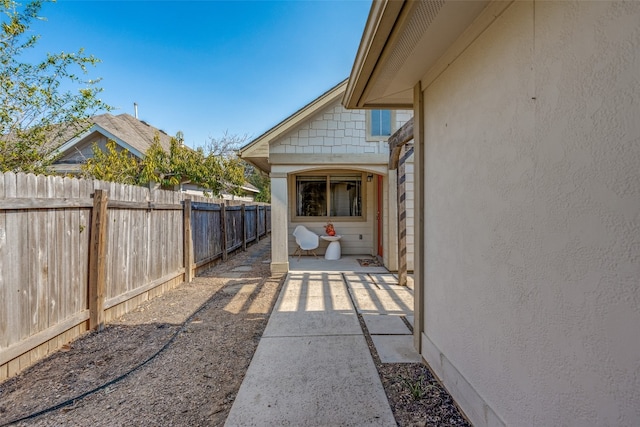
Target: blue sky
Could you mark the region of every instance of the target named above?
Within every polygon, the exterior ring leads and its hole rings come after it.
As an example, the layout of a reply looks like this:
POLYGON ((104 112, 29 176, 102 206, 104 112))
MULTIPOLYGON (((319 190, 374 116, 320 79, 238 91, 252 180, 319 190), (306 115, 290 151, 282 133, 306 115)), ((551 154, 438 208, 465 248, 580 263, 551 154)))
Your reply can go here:
POLYGON ((224 134, 258 136, 344 79, 349 75, 370 7, 371 0, 215 1, 88 1, 60 0, 56 3, 44 5, 41 14, 47 20, 33 25, 33 32, 42 36, 37 46, 38 52, 72 52, 81 48, 103 61, 90 71, 89 78, 102 78, 102 99, 116 109, 111 114, 134 114, 133 103, 138 102, 139 118, 173 136, 178 131, 184 132, 186 143, 192 147, 202 146, 210 137, 221 138, 224 134))

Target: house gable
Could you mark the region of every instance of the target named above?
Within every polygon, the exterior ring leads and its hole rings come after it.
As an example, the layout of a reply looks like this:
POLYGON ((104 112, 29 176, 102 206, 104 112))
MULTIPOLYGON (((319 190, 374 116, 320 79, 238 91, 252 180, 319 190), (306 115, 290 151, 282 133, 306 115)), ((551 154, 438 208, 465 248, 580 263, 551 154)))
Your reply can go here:
POLYGON ((288 133, 299 125, 315 115, 317 112, 321 111, 329 104, 342 97, 347 83, 346 79, 307 105, 240 149, 238 153, 239 157, 253 164, 264 172, 270 172, 271 168, 269 160, 270 149, 269 146, 271 142, 277 140, 288 133))
POLYGON ((160 130, 127 114, 123 114, 116 116, 109 114, 104 114, 91 118, 92 125, 83 132, 64 143, 53 152, 53 156, 60 156, 52 166, 52 169, 60 173, 75 173, 79 171, 81 163, 86 163, 86 159, 93 157, 93 145, 97 144, 99 148, 104 150, 109 139, 114 141, 119 149, 128 150, 131 154, 140 159, 144 157, 145 153, 153 143, 157 135, 161 145, 165 151, 169 151, 171 138, 160 130))
POLYGON ((120 138, 96 124, 95 124, 85 132, 62 145, 55 153, 63 155, 59 161, 68 161, 78 163, 81 158, 85 159, 92 156, 92 147, 95 142, 102 148, 106 148, 106 140, 113 140, 120 148, 129 150, 135 157, 142 158, 145 152, 141 152, 120 138))
MULTIPOLYGON (((340 164, 365 167, 369 165, 379 165, 388 163, 389 148, 387 141, 367 141, 366 136, 366 110, 347 110, 341 105, 338 99, 313 116, 270 144, 270 163, 275 164, 336 165, 340 164)), ((412 111, 397 111, 393 116, 395 120, 392 125, 395 130, 412 117, 412 111)))
MULTIPOLYGON (((338 164, 352 165, 383 164, 388 163, 388 145, 386 141, 368 141, 366 137, 366 110, 346 110, 340 103, 346 87, 345 81, 329 91, 240 150, 241 158, 248 160, 264 171, 269 172, 273 164, 330 164, 334 166, 338 164)), ((412 117, 412 111, 400 111, 394 113, 392 126, 393 130, 397 129, 412 117)))

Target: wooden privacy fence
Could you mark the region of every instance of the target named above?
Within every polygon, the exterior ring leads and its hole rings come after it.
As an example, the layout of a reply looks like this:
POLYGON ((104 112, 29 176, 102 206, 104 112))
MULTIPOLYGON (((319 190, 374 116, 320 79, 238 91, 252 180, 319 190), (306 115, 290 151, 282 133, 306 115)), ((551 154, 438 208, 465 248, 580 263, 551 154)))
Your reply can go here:
POLYGON ((170 191, 151 191, 147 188, 97 181, 27 174, 0 173, 0 380, 11 376, 90 329, 101 329, 103 324, 133 309, 146 300, 191 279, 195 273, 258 240, 270 231, 270 206, 261 204, 238 205, 170 191))

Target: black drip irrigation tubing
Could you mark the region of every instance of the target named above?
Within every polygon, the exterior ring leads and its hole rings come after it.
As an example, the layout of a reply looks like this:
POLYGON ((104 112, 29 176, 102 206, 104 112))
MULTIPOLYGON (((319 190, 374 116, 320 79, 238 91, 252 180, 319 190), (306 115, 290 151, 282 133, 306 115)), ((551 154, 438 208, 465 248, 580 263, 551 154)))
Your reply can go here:
POLYGON ((108 387, 119 382, 150 362, 169 347, 177 337, 179 333, 183 332, 187 324, 213 300, 217 293, 207 300, 182 323, 180 327, 162 347, 152 355, 142 362, 125 373, 108 382, 86 392, 55 405, 11 421, 1 424, 0 427, 6 427, 24 421, 32 419, 45 414, 73 404, 77 401, 81 400, 86 397, 107 388, 108 387))

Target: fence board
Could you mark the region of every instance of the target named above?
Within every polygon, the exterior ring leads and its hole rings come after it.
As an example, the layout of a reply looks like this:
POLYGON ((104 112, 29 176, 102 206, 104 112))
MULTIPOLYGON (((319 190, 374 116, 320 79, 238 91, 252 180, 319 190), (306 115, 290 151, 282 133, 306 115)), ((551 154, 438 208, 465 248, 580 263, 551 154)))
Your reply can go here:
MULTIPOLYGON (((19 212, 17 215, 17 228, 18 234, 17 238, 20 243, 17 262, 18 262, 19 271, 15 278, 21 278, 19 309, 19 316, 20 322, 19 326, 20 330, 19 338, 24 339, 28 338, 31 326, 29 313, 30 305, 30 265, 32 262, 29 251, 29 239, 31 238, 28 227, 29 221, 29 211, 25 212, 19 212), (22 238, 26 235, 26 239, 22 238)), ((28 188, 27 175, 16 174, 16 187, 21 189, 21 195, 28 196, 28 188)))
MULTIPOLYGON (((0 209, 0 265, 6 265, 8 256, 9 249, 7 243, 6 220, 6 212, 0 209)), ((7 329, 9 322, 7 310, 0 310, 0 347, 8 347, 8 342, 7 329)), ((9 298, 9 287, 7 270, 0 269, 0 301, 7 301, 9 298)), ((0 202, 5 198, 5 189, 4 176, 0 181, 0 202)), ((0 378, 4 375, 0 372, 0 378)))
POLYGON ((104 321, 105 278, 106 276, 106 251, 107 225, 108 219, 107 210, 108 196, 104 190, 96 190, 94 200, 94 207, 92 213, 92 226, 89 256, 89 298, 90 320, 90 328, 95 329, 102 330, 104 321))
MULTIPOLYGON (((78 263, 80 267, 76 282, 74 282, 73 291, 76 295, 76 299, 73 314, 89 308, 89 289, 87 285, 89 282, 89 257, 85 256, 80 256, 78 263)), ((91 209, 78 209, 78 250, 80 255, 88 254, 91 235, 91 209)), ((78 183, 78 193, 82 198, 92 196, 94 192, 94 182, 87 180, 83 180, 78 183)), ((78 327, 78 330, 86 329, 88 325, 78 327)))
MULTIPOLYGON (((67 236, 64 227, 65 210, 56 210, 53 215, 52 226, 54 236, 53 238, 55 243, 50 254, 51 263, 55 266, 55 273, 51 276, 53 281, 49 303, 50 307, 49 314, 49 325, 56 325, 64 319, 64 314, 61 300, 66 297, 63 290, 67 272, 69 271, 68 265, 68 261, 65 257, 66 241, 67 236)), ((61 176, 52 177, 51 195, 55 198, 64 198, 64 182, 61 176)), ((49 344, 48 351, 52 351, 62 344, 57 336, 52 338, 54 341, 49 344)))
POLYGON ((254 205, 226 204, 227 223, 223 226, 221 208, 227 202, 192 196, 191 229, 192 246, 185 248, 184 242, 182 201, 185 195, 169 191, 150 191, 146 188, 96 181, 6 173, 0 175, 0 380, 15 374, 49 352, 55 350, 87 330, 89 322, 89 298, 88 294, 90 239, 92 228, 93 195, 96 189, 106 190, 108 194, 105 269, 105 320, 113 319, 150 297, 158 295, 180 283, 185 274, 185 255, 191 250, 194 265, 203 268, 232 251, 243 248, 247 241, 257 240, 258 233, 269 214, 268 209, 254 205), (222 228, 227 230, 227 245, 222 244, 222 228))
MULTIPOLYGON (((8 297, 3 308, 7 316, 7 323, 6 336, 1 342, 5 348, 20 341, 24 325, 22 322, 21 310, 23 295, 23 281, 19 281, 18 279, 22 273, 25 263, 19 261, 22 254, 22 251, 26 244, 21 233, 22 221, 22 217, 25 213, 18 211, 5 211, 5 217, 7 242, 11 242, 14 246, 14 250, 8 250, 6 256, 6 261, 2 266, 7 278, 6 282, 9 287, 8 292, 8 297)), ((5 197, 8 199, 17 197, 17 176, 10 172, 4 174, 5 197)), ((19 362, 16 360, 8 363, 6 374, 8 376, 12 375, 19 370, 19 362)))

